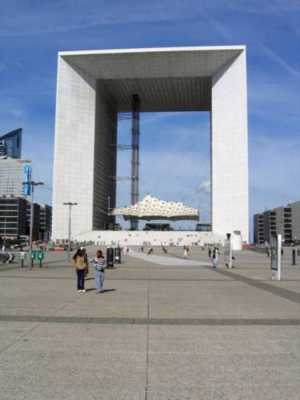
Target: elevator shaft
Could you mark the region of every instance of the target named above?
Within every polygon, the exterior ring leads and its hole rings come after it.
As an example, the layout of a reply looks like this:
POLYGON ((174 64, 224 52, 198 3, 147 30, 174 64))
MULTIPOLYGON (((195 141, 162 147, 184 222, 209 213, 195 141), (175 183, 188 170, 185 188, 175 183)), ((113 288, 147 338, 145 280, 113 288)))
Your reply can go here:
MULTIPOLYGON (((131 171, 131 205, 136 204, 139 200, 139 153, 140 131, 140 100, 138 95, 134 94, 132 97, 132 148, 131 171)), ((138 230, 138 219, 132 218, 130 222, 131 228, 133 230, 138 230)))

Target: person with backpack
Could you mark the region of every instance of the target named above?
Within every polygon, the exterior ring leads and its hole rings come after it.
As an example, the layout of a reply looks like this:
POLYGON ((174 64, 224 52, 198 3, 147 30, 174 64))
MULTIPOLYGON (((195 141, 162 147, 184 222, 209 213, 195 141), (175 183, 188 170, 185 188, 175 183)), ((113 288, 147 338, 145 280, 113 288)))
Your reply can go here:
POLYGON ((84 272, 84 273, 85 279, 89 273, 88 260, 88 258, 86 248, 82 247, 80 247, 80 251, 81 250, 85 260, 87 266, 84 272))
POLYGON ((84 293, 85 291, 84 285, 85 271, 86 271, 88 267, 88 263, 84 253, 81 249, 78 249, 73 258, 73 262, 76 270, 77 278, 77 289, 79 293, 84 293))
POLYGON ((96 257, 91 260, 91 262, 94 266, 95 272, 95 279, 96 293, 100 293, 104 292, 103 287, 105 275, 106 261, 101 250, 97 250, 96 255, 96 257))

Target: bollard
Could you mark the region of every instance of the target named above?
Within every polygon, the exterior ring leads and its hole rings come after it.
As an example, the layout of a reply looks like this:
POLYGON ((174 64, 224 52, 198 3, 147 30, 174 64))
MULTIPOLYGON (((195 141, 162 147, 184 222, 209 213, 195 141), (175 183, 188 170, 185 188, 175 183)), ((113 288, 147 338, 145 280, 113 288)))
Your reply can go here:
POLYGON ((296 265, 296 251, 294 248, 292 251, 292 265, 296 265))
POLYGON ((37 251, 33 250, 31 252, 31 263, 30 268, 31 270, 34 266, 34 261, 36 258, 36 252, 37 251))
POLYGON ((121 264, 121 249, 122 248, 118 247, 116 248, 115 249, 115 263, 120 264, 121 264))
POLYGON ((107 248, 106 256, 107 260, 107 268, 113 268, 114 266, 114 249, 112 248, 107 248))
POLYGON ((39 266, 41 269, 42 265, 42 262, 44 258, 44 252, 41 250, 39 250, 38 252, 37 250, 36 257, 39 261, 39 266))

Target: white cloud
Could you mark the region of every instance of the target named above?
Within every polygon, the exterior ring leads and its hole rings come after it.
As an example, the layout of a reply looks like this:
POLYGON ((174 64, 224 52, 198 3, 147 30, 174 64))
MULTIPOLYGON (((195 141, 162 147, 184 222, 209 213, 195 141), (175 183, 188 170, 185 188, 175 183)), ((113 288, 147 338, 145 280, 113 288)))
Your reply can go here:
POLYGON ((113 2, 102 4, 97 1, 90 1, 87 8, 86 1, 79 1, 74 4, 74 1, 64 0, 66 1, 46 3, 41 2, 39 6, 22 8, 13 2, 5 7, 7 11, 1 16, 0 37, 12 37, 45 34, 71 32, 76 30, 80 31, 91 28, 95 28, 107 25, 135 23, 162 22, 181 20, 194 16, 196 3, 188 1, 173 0, 172 3, 163 3, 157 0, 150 2, 138 2, 134 1, 118 2, 113 2), (193 5, 192 9, 189 3, 193 5))
POLYGON ((299 78, 300 76, 300 70, 294 67, 285 59, 278 54, 268 46, 262 43, 260 43, 260 45, 270 59, 282 67, 286 72, 294 77, 299 78))
POLYGON ((210 193, 211 189, 211 185, 210 180, 206 180, 202 182, 201 182, 199 186, 196 188, 196 192, 199 193, 210 193))

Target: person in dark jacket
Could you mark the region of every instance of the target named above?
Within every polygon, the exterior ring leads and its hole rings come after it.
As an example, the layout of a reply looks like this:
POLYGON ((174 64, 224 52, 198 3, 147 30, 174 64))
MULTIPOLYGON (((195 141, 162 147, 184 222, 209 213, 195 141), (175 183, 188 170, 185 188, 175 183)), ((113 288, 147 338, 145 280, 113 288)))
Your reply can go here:
POLYGON ((84 283, 85 272, 88 268, 88 264, 85 255, 80 248, 75 254, 73 258, 73 263, 75 267, 77 276, 77 289, 79 293, 83 293, 85 292, 84 283))

